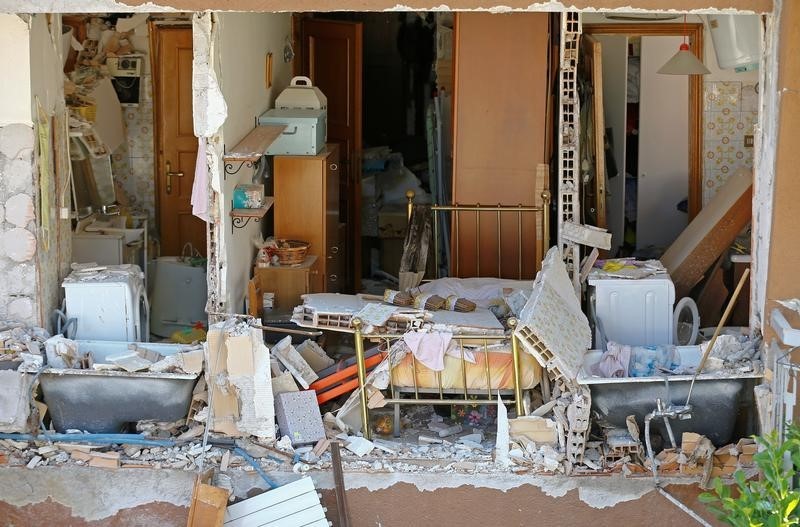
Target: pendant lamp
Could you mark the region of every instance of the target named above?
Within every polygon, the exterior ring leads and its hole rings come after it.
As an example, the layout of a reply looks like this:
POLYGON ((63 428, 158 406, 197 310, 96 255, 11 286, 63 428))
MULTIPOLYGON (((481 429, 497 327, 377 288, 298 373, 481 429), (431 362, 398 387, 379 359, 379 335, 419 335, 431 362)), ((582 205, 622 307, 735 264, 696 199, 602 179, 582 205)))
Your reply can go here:
MULTIPOLYGON (((681 75, 694 75, 698 74, 703 75, 711 72, 692 52, 686 40, 686 33, 684 29, 683 42, 679 47, 679 51, 662 66, 657 72, 658 74, 681 75)), ((684 27, 686 22, 686 15, 684 15, 684 27)))

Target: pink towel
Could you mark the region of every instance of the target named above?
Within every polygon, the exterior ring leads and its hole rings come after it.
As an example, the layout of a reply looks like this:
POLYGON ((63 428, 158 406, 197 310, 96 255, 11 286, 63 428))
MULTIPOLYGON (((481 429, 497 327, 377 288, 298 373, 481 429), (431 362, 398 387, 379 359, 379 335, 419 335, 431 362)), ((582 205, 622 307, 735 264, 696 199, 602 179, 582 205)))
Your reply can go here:
POLYGON ((208 168, 206 154, 206 137, 198 137, 198 147, 194 178, 191 198, 192 214, 206 222, 210 222, 208 211, 209 191, 208 168))
POLYGON ((404 335, 403 339, 413 354, 415 358, 425 366, 434 371, 440 371, 444 370, 444 356, 451 343, 453 337, 452 333, 442 332, 431 332, 427 333, 415 332, 409 332, 404 335))

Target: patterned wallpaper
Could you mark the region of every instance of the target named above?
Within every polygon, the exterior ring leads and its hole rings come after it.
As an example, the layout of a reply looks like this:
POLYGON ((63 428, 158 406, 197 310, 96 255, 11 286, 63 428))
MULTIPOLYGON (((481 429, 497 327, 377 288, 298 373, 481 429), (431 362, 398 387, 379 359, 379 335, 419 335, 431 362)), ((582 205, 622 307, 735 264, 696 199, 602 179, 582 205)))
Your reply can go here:
POLYGON ((127 132, 127 142, 122 144, 112 155, 112 169, 116 179, 121 185, 133 208, 147 214, 151 233, 155 234, 157 230, 155 219, 154 145, 153 127, 154 123, 152 84, 148 53, 146 57, 140 82, 140 104, 135 107, 123 107, 125 121, 127 132))
POLYGON ((704 172, 703 205, 707 204, 718 188, 726 182, 728 177, 742 167, 752 169, 754 150, 753 146, 745 146, 745 135, 752 136, 758 119, 758 95, 754 84, 731 81, 706 81, 704 85, 704 172))

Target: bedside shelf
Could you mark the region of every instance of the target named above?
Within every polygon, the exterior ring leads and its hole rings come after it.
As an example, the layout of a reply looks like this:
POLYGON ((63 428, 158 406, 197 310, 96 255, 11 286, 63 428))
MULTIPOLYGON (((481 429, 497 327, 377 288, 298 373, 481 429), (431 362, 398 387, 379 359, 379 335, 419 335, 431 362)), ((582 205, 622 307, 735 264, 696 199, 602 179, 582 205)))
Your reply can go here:
POLYGON ((245 227, 250 221, 252 219, 256 222, 260 221, 272 207, 274 203, 274 198, 270 196, 266 196, 264 199, 265 203, 262 207, 253 209, 247 208, 235 208, 230 211, 232 230, 245 227))

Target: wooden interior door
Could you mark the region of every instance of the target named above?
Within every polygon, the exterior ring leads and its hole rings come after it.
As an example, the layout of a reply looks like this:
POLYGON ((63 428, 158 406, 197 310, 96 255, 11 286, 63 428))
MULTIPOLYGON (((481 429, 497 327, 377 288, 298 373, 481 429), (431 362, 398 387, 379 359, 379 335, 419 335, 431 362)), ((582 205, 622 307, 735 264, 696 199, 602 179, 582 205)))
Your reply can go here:
POLYGON ((202 254, 206 255, 206 227, 203 221, 192 215, 191 198, 198 144, 193 129, 192 70, 193 48, 192 27, 174 27, 154 26, 155 53, 153 57, 156 151, 156 192, 159 229, 162 255, 169 256, 181 255, 185 243, 189 243, 202 254))
POLYGON ((640 249, 652 246, 667 248, 688 225, 688 214, 677 209, 677 204, 689 196, 689 179, 686 174, 689 163, 689 145, 684 131, 689 130, 689 88, 686 76, 657 74, 657 70, 673 56, 683 40, 681 36, 643 36, 641 44, 639 115, 639 157, 638 161, 636 245, 640 249))
POLYGON ((612 147, 608 153, 613 156, 616 173, 606 173, 606 209, 607 227, 612 234, 610 255, 615 255, 619 247, 623 245, 625 228, 625 178, 626 142, 627 84, 627 71, 628 39, 627 35, 594 35, 601 45, 604 121, 606 128, 606 136, 612 147))
POLYGON ((361 265, 361 160, 362 138, 362 67, 363 59, 361 23, 304 18, 301 22, 302 55, 301 74, 309 77, 316 86, 326 95, 328 102, 327 127, 327 141, 340 144, 340 197, 343 216, 340 220, 348 225, 346 242, 347 252, 346 264, 348 289, 360 290, 361 265))
MULTIPOLYGON (((541 206, 541 192, 547 188, 546 177, 540 179, 540 166, 546 162, 545 143, 548 70, 549 15, 545 13, 516 13, 512 16, 475 12, 458 12, 455 21, 454 52, 454 73, 453 202, 461 204, 491 204, 541 206)), ((536 215, 526 215, 522 221, 523 242, 520 248, 517 239, 517 222, 504 221, 498 237, 498 227, 495 218, 482 218, 479 226, 473 223, 473 218, 465 213, 451 242, 453 258, 451 276, 470 277, 479 275, 517 278, 520 250, 523 258, 523 278, 533 278, 543 255, 537 252, 536 215), (495 241, 499 238, 503 263, 499 270, 495 241), (482 239, 486 240, 485 249, 480 249, 482 239)))
POLYGON ((593 166, 593 177, 586 205, 592 209, 592 215, 595 219, 594 225, 601 228, 607 228, 606 207, 606 192, 605 147, 604 136, 605 128, 603 98, 604 98, 603 85, 602 44, 594 37, 587 35, 582 39, 581 50, 585 77, 591 89, 592 111, 592 128, 584 137, 591 138, 589 146, 592 150, 593 166))

